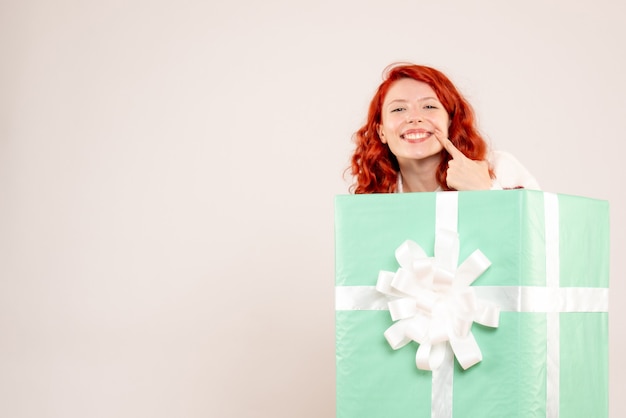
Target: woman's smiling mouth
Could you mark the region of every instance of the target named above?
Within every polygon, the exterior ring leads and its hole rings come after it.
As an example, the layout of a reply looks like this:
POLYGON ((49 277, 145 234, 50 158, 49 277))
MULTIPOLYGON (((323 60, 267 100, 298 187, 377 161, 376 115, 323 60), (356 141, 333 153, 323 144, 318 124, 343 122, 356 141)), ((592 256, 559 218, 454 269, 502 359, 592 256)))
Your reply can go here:
POLYGON ((423 130, 415 131, 411 130, 413 131, 408 131, 400 135, 400 138, 408 142, 419 142, 424 140, 432 135, 432 132, 424 131, 423 130))

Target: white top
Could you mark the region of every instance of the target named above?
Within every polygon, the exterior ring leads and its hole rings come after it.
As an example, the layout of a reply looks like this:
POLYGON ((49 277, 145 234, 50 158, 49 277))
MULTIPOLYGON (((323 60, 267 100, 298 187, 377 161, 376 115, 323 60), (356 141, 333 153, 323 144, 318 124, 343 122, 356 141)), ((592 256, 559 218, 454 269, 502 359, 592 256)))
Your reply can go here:
MULTIPOLYGON (((524 166, 510 153, 502 151, 493 151, 489 157, 489 164, 493 169, 495 176, 493 181, 491 190, 498 190, 518 188, 522 188, 536 190, 542 190, 536 180, 524 166)), ((399 172, 398 174, 397 192, 402 194, 403 190, 402 178, 399 172)), ((441 191, 440 187, 435 191, 441 191)))
POLYGON ((526 189, 541 190, 540 186, 534 176, 510 153, 502 151, 492 151, 489 162, 494 171, 495 178, 492 184, 492 190, 508 189, 521 187, 526 189))

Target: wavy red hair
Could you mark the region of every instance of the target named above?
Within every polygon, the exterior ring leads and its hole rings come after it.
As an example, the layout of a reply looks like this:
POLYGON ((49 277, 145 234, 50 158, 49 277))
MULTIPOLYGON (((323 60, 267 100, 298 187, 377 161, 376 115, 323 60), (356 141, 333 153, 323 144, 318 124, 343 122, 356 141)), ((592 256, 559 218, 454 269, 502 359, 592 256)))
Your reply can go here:
MULTIPOLYGON (((349 170, 355 179, 349 190, 357 194, 376 193, 392 193, 396 191, 399 167, 398 162, 387 145, 382 142, 378 134, 378 129, 381 122, 382 105, 387 94, 393 83, 400 79, 409 78, 426 83, 432 88, 449 115, 450 123, 448 132, 450 141, 471 160, 486 160, 487 144, 477 131, 473 109, 447 77, 439 71, 430 67, 411 64, 393 64, 384 71, 382 84, 380 85, 370 103, 367 121, 355 134, 353 138, 356 145, 349 170)), ((441 160, 436 173, 437 181, 443 190, 452 190, 447 186, 446 179, 447 166, 451 156, 444 149, 441 153, 441 160)))

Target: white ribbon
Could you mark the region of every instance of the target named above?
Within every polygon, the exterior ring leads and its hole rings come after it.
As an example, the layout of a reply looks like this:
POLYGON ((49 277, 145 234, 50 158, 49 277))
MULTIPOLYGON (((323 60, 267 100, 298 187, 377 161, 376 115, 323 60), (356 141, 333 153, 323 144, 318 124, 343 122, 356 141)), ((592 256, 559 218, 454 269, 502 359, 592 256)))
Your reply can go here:
MULTIPOLYGON (((531 312, 535 313, 584 312, 608 312, 608 288, 575 287, 569 288, 549 289, 545 287, 525 286, 474 286, 473 288, 478 298, 483 298, 495 302, 499 307, 501 312, 531 312)), ((386 296, 377 291, 375 286, 336 286, 335 291, 335 308, 339 311, 364 310, 388 310, 388 300, 386 296)))
MULTIPOLYGON (((546 371, 546 418, 558 418, 560 409, 560 313, 552 311, 547 313, 547 335, 546 350, 547 354, 546 371)), ((560 266, 559 213, 558 196, 553 193, 544 193, 544 213, 546 256, 546 288, 553 291, 559 288, 560 280, 560 266)))
POLYGON ((471 285, 492 263, 477 249, 457 268, 459 253, 459 241, 457 232, 440 230, 436 232, 434 257, 428 257, 422 248, 413 241, 407 240, 397 248, 395 254, 400 267, 396 272, 380 271, 376 288, 380 292, 388 296, 388 306, 392 319, 396 322, 383 333, 393 350, 399 349, 413 340, 419 344, 416 356, 416 366, 423 370, 436 370, 443 363, 446 344, 450 344, 453 352, 462 367, 466 369, 481 361, 482 354, 471 331, 472 322, 476 322, 491 327, 498 327, 499 311, 497 305, 478 299, 471 285))

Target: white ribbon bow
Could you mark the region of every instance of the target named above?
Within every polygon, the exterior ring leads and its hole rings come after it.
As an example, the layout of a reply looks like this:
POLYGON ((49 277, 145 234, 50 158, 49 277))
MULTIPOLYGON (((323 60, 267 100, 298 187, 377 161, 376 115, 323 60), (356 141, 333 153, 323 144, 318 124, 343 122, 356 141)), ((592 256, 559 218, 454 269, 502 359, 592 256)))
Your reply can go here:
POLYGON ((459 238, 456 232, 441 229, 436 232, 434 257, 428 257, 422 248, 415 242, 407 240, 396 249, 395 256, 400 266, 396 272, 380 271, 376 289, 388 297, 388 305, 392 320, 397 321, 386 330, 384 334, 391 347, 396 350, 413 341, 419 344, 416 356, 416 367, 423 370, 436 370, 443 362, 448 342, 460 365, 466 369, 481 361, 482 354, 471 331, 472 322, 476 322, 489 327, 498 327, 500 309, 495 304, 478 299, 471 284, 492 264, 480 250, 476 250, 459 266, 459 238))

